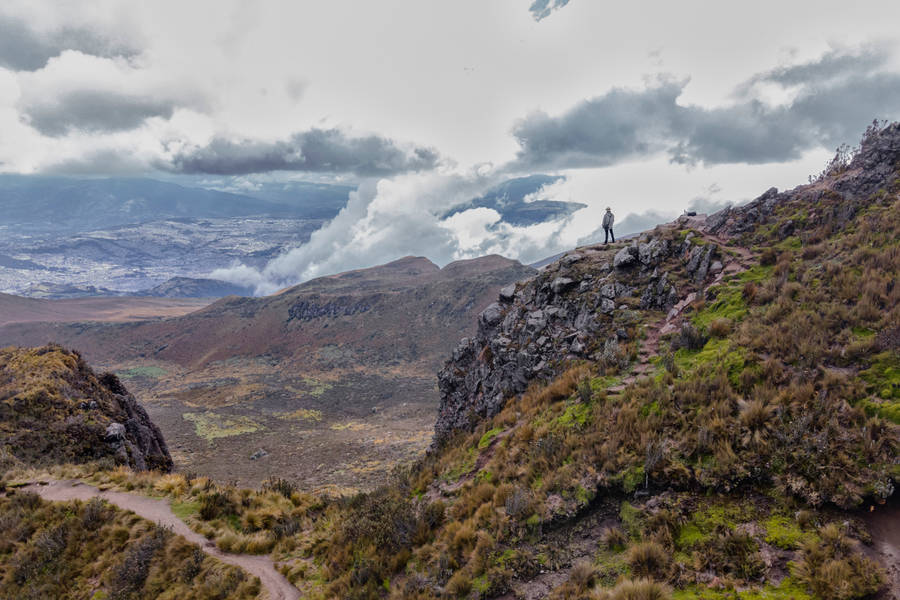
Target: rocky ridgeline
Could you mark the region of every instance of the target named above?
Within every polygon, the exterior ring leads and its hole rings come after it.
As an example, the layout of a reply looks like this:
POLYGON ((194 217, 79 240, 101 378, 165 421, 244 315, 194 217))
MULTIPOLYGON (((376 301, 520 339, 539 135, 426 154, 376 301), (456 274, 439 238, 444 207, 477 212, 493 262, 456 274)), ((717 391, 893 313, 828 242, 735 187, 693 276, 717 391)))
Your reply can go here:
POLYGON ((357 298, 350 296, 343 296, 333 299, 321 300, 317 297, 299 300, 288 309, 289 320, 309 321, 320 318, 335 318, 359 314, 370 311, 383 298, 383 294, 376 294, 362 298, 357 298))
MULTIPOLYGON (((900 168, 900 122, 881 127, 874 123, 864 135, 859 150, 847 164, 837 161, 828 167, 818 180, 791 190, 780 192, 774 186, 752 202, 739 207, 729 208, 708 217, 703 231, 732 237, 750 232, 758 226, 772 220, 778 206, 784 203, 797 200, 807 203, 811 209, 807 221, 829 221, 840 227, 849 222, 872 195, 890 184, 900 168), (832 203, 821 203, 827 199, 839 200, 832 203)), ((795 234, 796 224, 789 219, 779 225, 779 235, 783 239, 795 234)))
POLYGON ((462 340, 438 375, 441 403, 435 429, 435 444, 440 445, 453 431, 470 429, 480 420, 497 414, 510 396, 523 392, 532 380, 552 378, 567 361, 583 359, 598 362, 616 360, 620 343, 629 338, 624 324, 639 318, 637 310, 670 310, 683 297, 702 286, 723 269, 718 245, 707 240, 700 242, 690 233, 684 240, 673 237, 671 230, 661 229, 615 251, 599 246, 587 247, 566 255, 531 278, 502 288, 498 301, 487 307, 479 316, 476 336, 462 340))
POLYGON ((104 441, 114 452, 114 457, 117 463, 129 465, 132 469, 139 470, 156 469, 170 471, 173 467, 173 462, 162 434, 157 425, 153 423, 145 409, 126 389, 115 375, 108 373, 100 377, 100 383, 111 393, 114 409, 107 416, 115 420, 106 427, 104 441))
POLYGON ((0 403, 0 438, 14 458, 27 465, 40 466, 59 463, 80 463, 99 460, 107 460, 139 470, 156 469, 168 471, 174 466, 162 434, 143 408, 114 374, 96 375, 79 354, 51 345, 38 348, 7 348, 0 350, 0 397, 6 400, 0 403))
MULTIPOLYGON (((580 359, 601 362, 610 358, 627 335, 621 323, 638 323, 634 310, 670 311, 666 322, 678 317, 673 313, 721 275, 733 256, 719 250, 719 241, 740 240, 761 225, 776 223, 781 239, 800 233, 801 227, 790 218, 778 218, 778 208, 793 202, 807 208, 806 222, 829 223, 840 229, 879 193, 897 191, 897 174, 900 169, 900 122, 887 125, 872 124, 851 161, 835 160, 816 181, 782 193, 773 187, 746 205, 726 209, 707 217, 681 218, 673 225, 659 227, 613 254, 600 246, 586 247, 566 255, 533 277, 502 289, 498 302, 491 305, 479 316, 477 335, 462 340, 438 375, 441 400, 434 441, 438 446, 456 431, 470 429, 480 420, 498 414, 508 397, 522 393, 533 379, 548 379, 559 372, 566 361, 580 359), (675 235, 678 228, 696 228, 699 238, 690 233, 683 240, 675 235)), ((671 322, 662 331, 673 331, 671 322)))

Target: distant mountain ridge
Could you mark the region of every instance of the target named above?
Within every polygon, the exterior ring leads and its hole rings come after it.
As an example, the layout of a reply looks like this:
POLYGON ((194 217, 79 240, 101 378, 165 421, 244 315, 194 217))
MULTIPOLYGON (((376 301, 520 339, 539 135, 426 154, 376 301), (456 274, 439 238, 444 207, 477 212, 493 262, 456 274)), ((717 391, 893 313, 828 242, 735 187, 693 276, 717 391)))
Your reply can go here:
MULTIPOLYGON (((76 323, 50 315, 46 322, 22 322, 37 310, 89 310, 87 301, 39 301, 10 297, 6 304, 22 312, 22 318, 0 328, 0 344, 39 345, 52 340, 79 349, 92 363, 119 373, 150 411, 176 452, 180 468, 202 470, 216 477, 259 483, 270 473, 305 481, 312 485, 349 485, 364 487, 380 482, 389 463, 412 459, 426 444, 438 399, 433 375, 458 338, 474 333, 476 316, 504 286, 534 274, 533 269, 497 255, 453 262, 441 268, 423 257, 407 257, 379 266, 317 278, 267 297, 226 297, 192 313, 175 318, 120 322, 91 322, 88 315, 76 323), (249 457, 262 447, 268 454, 264 460, 250 461, 249 457), (322 464, 335 464, 335 469, 317 469, 322 464), (250 432, 265 432, 264 442, 250 432), (374 446, 361 440, 382 440, 374 446), (203 436, 215 436, 215 446, 203 436), (298 435, 307 441, 298 447, 298 435)), ((124 311, 139 301, 149 303, 154 298, 111 298, 105 300, 124 311)))
POLYGON ((139 296, 178 298, 219 298, 232 295, 245 296, 253 296, 253 289, 228 282, 214 279, 202 278, 174 277, 152 288, 133 294, 139 296))
POLYGON ((566 216, 586 206, 585 204, 542 199, 527 199, 532 195, 538 193, 546 186, 565 180, 565 176, 553 176, 538 174, 508 180, 490 189, 483 195, 465 203, 455 206, 443 216, 448 217, 474 208, 487 208, 497 211, 503 221, 516 226, 527 226, 566 216))
POLYGON ((146 178, 79 179, 66 177, 11 175, 0 175, 0 224, 38 230, 84 231, 159 220, 193 218, 223 218, 260 215, 289 218, 332 218, 346 202, 348 187, 323 184, 295 185, 271 196, 279 201, 262 199, 248 195, 188 186, 146 178))

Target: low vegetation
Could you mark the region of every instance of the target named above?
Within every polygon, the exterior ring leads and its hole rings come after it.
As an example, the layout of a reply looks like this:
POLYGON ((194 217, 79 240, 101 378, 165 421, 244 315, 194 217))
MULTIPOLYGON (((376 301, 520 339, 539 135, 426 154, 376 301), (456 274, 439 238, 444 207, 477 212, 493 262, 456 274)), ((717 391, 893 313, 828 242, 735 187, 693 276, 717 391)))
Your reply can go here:
POLYGON ((17 491, 0 498, 0 594, 2 598, 33 599, 57 598, 207 600, 244 599, 257 598, 260 592, 259 581, 237 568, 222 564, 167 530, 96 499, 87 502, 75 501, 62 503, 46 502, 34 493, 17 491))
MULTIPOLYGON (((666 315, 653 311, 621 310, 622 317, 605 316, 610 330, 623 329, 622 342, 604 344, 596 359, 558 364, 558 375, 506 400, 499 414, 448 440, 412 467, 396 470, 389 486, 349 497, 305 495, 285 480, 273 479, 255 491, 184 474, 166 475, 90 466, 78 468, 77 475, 95 483, 170 497, 185 522, 226 551, 270 554, 307 598, 489 599, 539 579, 549 571, 564 574, 550 597, 618 600, 866 598, 884 585, 886 573, 861 551, 866 529, 850 509, 878 509, 893 496, 898 477, 898 328, 900 324, 900 185, 891 183, 870 197, 849 199, 825 188, 813 207, 803 195, 779 204, 774 214, 740 234, 739 244, 755 250, 744 270, 703 291, 685 311, 682 328, 660 340, 659 359, 639 376, 634 372, 642 335, 666 315)), ((135 555, 151 553, 155 533, 146 531, 135 555)), ((15 467, 6 476, 11 480, 34 477, 15 467)), ((686 232, 668 229, 656 234, 685 240, 686 232)))

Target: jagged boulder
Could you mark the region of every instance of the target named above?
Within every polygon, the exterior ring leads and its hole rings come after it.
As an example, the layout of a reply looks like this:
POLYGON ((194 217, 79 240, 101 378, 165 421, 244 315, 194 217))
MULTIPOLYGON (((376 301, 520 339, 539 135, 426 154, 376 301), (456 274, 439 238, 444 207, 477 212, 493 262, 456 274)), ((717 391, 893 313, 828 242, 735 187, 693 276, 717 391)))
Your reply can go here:
POLYGON ((516 293, 516 287, 515 283, 506 286, 500 289, 499 294, 499 301, 506 303, 510 303, 514 301, 516 293))
POLYGON ((615 256, 613 260, 613 267, 616 269, 624 269, 636 265, 638 261, 638 256, 639 256, 637 247, 632 245, 621 249, 615 256))
POLYGON ((503 315, 502 307, 497 303, 493 303, 485 308, 479 316, 479 321, 489 328, 499 323, 503 315))

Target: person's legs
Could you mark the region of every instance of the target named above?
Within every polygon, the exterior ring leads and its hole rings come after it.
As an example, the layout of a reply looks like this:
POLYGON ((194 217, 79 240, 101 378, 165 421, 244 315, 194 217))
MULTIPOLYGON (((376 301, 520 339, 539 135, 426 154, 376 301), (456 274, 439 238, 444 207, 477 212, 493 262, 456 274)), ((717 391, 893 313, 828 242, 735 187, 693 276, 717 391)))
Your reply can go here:
POLYGON ((612 239, 612 242, 615 243, 615 239, 613 231, 614 230, 610 227, 608 230, 609 233, 612 239))
POLYGON ((607 244, 609 240, 609 236, 610 230, 608 227, 604 227, 605 235, 604 245, 605 244, 607 244))

